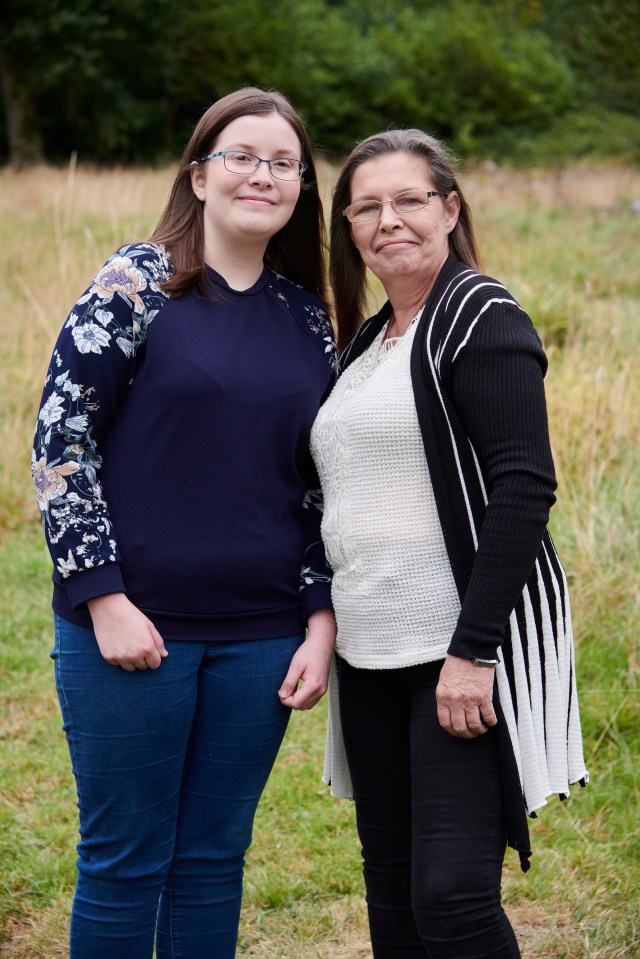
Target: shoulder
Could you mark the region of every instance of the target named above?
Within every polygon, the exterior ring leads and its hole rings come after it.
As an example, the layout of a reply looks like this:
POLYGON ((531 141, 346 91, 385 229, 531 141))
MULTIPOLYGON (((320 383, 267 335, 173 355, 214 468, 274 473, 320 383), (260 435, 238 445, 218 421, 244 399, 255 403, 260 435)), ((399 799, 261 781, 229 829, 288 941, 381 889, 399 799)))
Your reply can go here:
POLYGON ((149 291, 157 294, 161 293, 160 286, 171 274, 173 269, 170 257, 165 248, 157 244, 146 243, 124 245, 109 258, 99 272, 93 286, 96 291, 100 289, 108 294, 120 292, 128 293, 149 291))
POLYGON ((161 288, 162 282, 170 276, 171 264, 167 252, 155 244, 141 243, 124 246, 109 257, 84 293, 77 301, 63 326, 63 335, 69 331, 78 350, 82 353, 102 353, 112 338, 128 357, 132 357, 145 340, 148 326, 168 301, 168 296, 161 288))
POLYGON ((523 347, 542 353, 541 342, 529 316, 506 286, 499 280, 466 267, 457 261, 450 263, 432 303, 425 331, 431 349, 439 358, 438 363, 457 360, 463 352, 473 348, 519 349, 523 347))
POLYGON ((391 307, 388 300, 379 312, 365 321, 358 329, 340 357, 340 371, 342 372, 365 352, 372 344, 391 314, 391 307))
POLYGON ((271 270, 268 288, 296 318, 306 332, 315 339, 326 355, 333 370, 337 369, 337 352, 333 327, 327 307, 320 299, 310 292, 277 273, 271 270))
POLYGON ((157 244, 139 243, 124 246, 111 255, 101 268, 92 283, 76 305, 85 316, 99 309, 104 311, 108 306, 110 312, 105 313, 100 322, 113 317, 113 309, 122 314, 130 312, 137 316, 149 319, 157 313, 168 300, 168 295, 161 290, 161 285, 172 273, 172 264, 167 251, 157 244))
POLYGON ((518 309, 522 309, 504 284, 491 276, 479 273, 456 260, 445 270, 434 306, 435 311, 444 310, 450 318, 453 313, 463 313, 461 320, 473 318, 474 311, 489 304, 509 303, 518 309))
POLYGON ((325 304, 315 295, 281 275, 271 270, 269 274, 269 287, 275 294, 290 309, 299 309, 317 315, 320 323, 330 323, 328 311, 325 304))

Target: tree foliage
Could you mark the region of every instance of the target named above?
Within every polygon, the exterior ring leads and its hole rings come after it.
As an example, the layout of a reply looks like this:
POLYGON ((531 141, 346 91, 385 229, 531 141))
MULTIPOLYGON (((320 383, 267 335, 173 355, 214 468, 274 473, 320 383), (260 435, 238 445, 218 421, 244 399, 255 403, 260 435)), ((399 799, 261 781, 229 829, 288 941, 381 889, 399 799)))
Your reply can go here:
POLYGON ((307 121, 319 147, 339 155, 368 133, 394 126, 418 126, 442 138, 465 155, 517 155, 525 143, 552 144, 567 129, 582 129, 581 150, 607 149, 601 133, 608 116, 617 131, 616 148, 639 158, 640 128, 640 20, 637 0, 412 0, 392 6, 387 0, 275 0, 267 6, 260 0, 108 0, 34 0, 26 7, 17 0, 5 0, 0 18, 0 69, 5 116, 0 122, 4 156, 17 164, 40 158, 64 159, 73 151, 98 162, 156 161, 177 155, 200 113, 218 97, 246 83, 278 88, 291 98, 307 121))

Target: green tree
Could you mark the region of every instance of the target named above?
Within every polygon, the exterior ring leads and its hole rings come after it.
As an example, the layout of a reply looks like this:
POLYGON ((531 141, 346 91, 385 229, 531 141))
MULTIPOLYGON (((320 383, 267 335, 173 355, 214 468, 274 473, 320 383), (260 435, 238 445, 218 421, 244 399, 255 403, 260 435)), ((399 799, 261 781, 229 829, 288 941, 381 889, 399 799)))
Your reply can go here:
POLYGON ((489 149, 497 131, 504 127, 533 130, 541 129, 569 104, 573 83, 571 71, 541 32, 522 29, 518 20, 504 16, 505 3, 483 4, 457 1, 417 18, 414 11, 405 11, 393 32, 385 28, 377 32, 378 42, 394 60, 394 79, 389 87, 385 112, 398 125, 420 126, 443 138, 466 154, 489 149))

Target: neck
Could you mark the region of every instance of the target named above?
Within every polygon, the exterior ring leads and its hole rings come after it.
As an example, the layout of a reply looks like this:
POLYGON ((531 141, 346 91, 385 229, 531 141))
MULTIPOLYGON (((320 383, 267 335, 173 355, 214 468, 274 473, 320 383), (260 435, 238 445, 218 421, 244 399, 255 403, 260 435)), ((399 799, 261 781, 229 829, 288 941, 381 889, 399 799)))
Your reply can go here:
POLYGON ((393 311, 393 321, 394 335, 403 335, 414 317, 427 298, 433 285, 433 281, 429 284, 425 284, 411 290, 404 289, 396 291, 387 289, 386 291, 393 311))
POLYGON ((423 275, 418 277, 398 275, 386 278, 384 284, 386 293, 392 308, 394 320, 394 335, 403 335, 410 323, 429 295, 447 257, 446 255, 436 270, 427 277, 423 275))
POLYGON ((223 277, 232 289, 242 291, 250 288, 256 283, 264 267, 264 256, 266 249, 266 244, 261 241, 247 242, 242 248, 218 245, 211 241, 205 241, 205 262, 213 269, 223 277))

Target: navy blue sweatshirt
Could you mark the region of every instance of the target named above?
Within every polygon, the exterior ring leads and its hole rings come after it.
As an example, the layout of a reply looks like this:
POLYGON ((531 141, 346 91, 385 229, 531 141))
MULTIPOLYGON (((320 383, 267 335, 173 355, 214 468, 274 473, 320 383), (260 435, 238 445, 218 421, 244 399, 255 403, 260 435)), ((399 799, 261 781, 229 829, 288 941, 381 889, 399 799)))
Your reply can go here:
POLYGON ((37 425, 34 456, 34 480, 54 567, 53 607, 58 614, 80 625, 91 626, 86 600, 120 590, 153 621, 165 639, 251 639, 297 633, 313 610, 330 606, 330 575, 320 539, 321 497, 310 486, 309 432, 321 401, 334 382, 335 350, 330 320, 318 299, 266 268, 251 289, 234 292, 220 275, 209 269, 210 300, 194 292, 170 300, 158 286, 172 271, 166 251, 152 244, 124 247, 111 257, 69 315, 54 350, 37 425))

